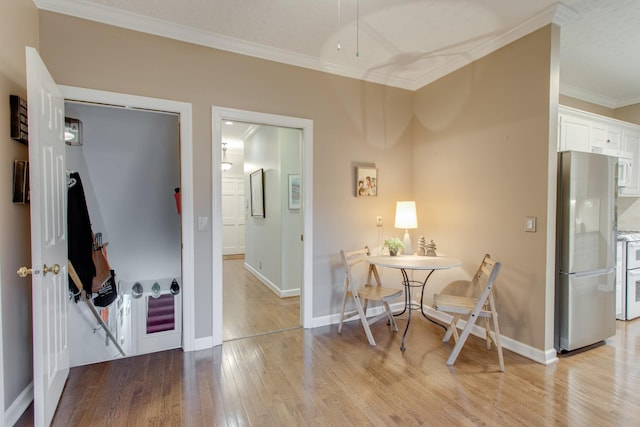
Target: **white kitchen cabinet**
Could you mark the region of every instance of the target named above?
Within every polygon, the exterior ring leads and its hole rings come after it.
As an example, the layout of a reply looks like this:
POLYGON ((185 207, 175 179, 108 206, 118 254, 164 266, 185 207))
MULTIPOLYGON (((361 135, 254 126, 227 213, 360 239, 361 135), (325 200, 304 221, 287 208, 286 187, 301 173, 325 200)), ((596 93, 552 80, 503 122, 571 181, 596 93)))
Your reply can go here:
POLYGON ((625 196, 640 197, 640 128, 635 126, 624 126, 622 129, 621 139, 631 164, 630 169, 629 181, 627 185, 619 188, 619 196, 625 196))
POLYGON ((559 151, 567 151, 572 150, 577 151, 590 152, 590 122, 586 119, 569 113, 569 114, 561 112, 559 118, 560 131, 559 140, 559 151))
POLYGON ((592 152, 597 152, 600 148, 604 153, 609 150, 624 151, 621 134, 622 134, 620 127, 611 124, 604 120, 594 120, 590 127, 590 144, 592 152))
POLYGON ((640 126, 583 111, 569 107, 560 106, 559 115, 558 151, 570 150, 599 153, 618 157, 619 196, 625 196, 640 197, 640 126))

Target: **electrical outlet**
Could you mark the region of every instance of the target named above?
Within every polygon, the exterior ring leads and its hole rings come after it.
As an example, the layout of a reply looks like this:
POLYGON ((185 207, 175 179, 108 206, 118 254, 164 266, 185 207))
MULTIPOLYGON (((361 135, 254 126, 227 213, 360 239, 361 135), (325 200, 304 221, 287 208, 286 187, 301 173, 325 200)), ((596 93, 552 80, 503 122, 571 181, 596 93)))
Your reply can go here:
POLYGON ((378 227, 382 227, 383 225, 383 221, 382 216, 377 216, 376 219, 376 226, 378 227))

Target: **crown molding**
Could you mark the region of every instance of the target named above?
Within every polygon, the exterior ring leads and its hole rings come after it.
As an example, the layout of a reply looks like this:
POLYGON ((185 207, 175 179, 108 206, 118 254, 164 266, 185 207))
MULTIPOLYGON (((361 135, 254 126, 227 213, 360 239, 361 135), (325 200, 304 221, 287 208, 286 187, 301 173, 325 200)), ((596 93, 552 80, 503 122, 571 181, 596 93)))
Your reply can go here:
MULTIPOLYGON (((469 55, 457 55, 442 65, 423 74, 416 79, 408 79, 390 75, 379 71, 364 71, 328 62, 306 55, 293 53, 280 49, 208 32, 113 8, 80 0, 33 0, 34 4, 40 9, 140 32, 267 60, 384 85, 414 91, 468 64, 489 54, 550 23, 562 23, 574 18, 576 12, 560 3, 548 7, 527 21, 483 43, 471 51, 469 55)), ((578 97, 577 93, 578 89, 570 89, 573 97, 578 97)), ((614 100, 601 100, 597 103, 607 102, 609 106, 614 100)))
POLYGON ((562 3, 557 3, 554 7, 555 7, 555 11, 554 15, 552 19, 553 23, 561 26, 566 24, 576 19, 579 14, 575 9, 573 9, 562 3))
POLYGON ((579 87, 561 83, 560 88, 560 94, 609 108, 614 109, 640 103, 640 98, 622 99, 617 99, 598 94, 592 91, 586 90, 579 87))
POLYGON ((118 27, 208 47, 258 58, 342 76, 405 89, 411 89, 413 81, 396 77, 391 77, 384 73, 363 71, 320 60, 316 58, 230 37, 199 30, 183 25, 171 23, 161 20, 97 4, 90 4, 77 0, 33 0, 39 9, 62 14, 118 27))
POLYGON ((552 23, 557 11, 561 4, 558 3, 545 9, 530 19, 495 37, 483 43, 474 49, 467 55, 460 55, 456 57, 439 67, 429 71, 416 81, 411 89, 416 90, 442 77, 511 43, 547 25, 552 23))

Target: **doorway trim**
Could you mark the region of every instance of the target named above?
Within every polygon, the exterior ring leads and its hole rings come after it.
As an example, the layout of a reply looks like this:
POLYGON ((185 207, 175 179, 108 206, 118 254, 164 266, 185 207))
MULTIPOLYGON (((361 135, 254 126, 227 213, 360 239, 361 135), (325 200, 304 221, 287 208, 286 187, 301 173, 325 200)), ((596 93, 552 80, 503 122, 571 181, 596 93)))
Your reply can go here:
POLYGON ((66 101, 91 102, 131 108, 147 109, 170 112, 179 114, 180 133, 181 191, 181 224, 182 246, 182 267, 183 317, 182 346, 184 351, 195 351, 195 295, 194 265, 193 178, 192 104, 183 102, 118 93, 68 86, 58 85, 66 101))
POLYGON ((312 215, 313 185, 313 120, 221 107, 212 105, 212 259, 213 299, 212 303, 213 311, 213 346, 221 345, 223 341, 223 310, 222 237, 222 205, 221 188, 222 175, 220 166, 222 146, 222 126, 223 120, 227 120, 298 129, 302 131, 302 185, 303 231, 303 279, 300 309, 303 328, 312 328, 313 238, 313 219, 312 215))

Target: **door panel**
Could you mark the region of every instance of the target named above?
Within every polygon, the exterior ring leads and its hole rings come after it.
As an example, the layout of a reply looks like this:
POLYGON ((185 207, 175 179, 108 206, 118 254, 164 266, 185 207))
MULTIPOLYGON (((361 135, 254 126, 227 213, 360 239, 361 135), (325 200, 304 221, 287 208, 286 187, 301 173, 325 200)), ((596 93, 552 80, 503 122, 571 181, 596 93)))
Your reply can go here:
POLYGON ((573 350, 596 343, 615 335, 615 272, 614 269, 600 273, 581 275, 561 275, 562 282, 561 307, 561 326, 560 347, 566 350, 573 350))
POLYGON ((66 220, 67 193, 65 172, 64 113, 64 99, 35 49, 26 47, 27 69, 31 218, 33 325, 34 403, 34 422, 37 427, 49 425, 53 417, 69 371, 69 351, 67 329, 67 298, 68 290, 66 220))
POLYGON ((222 211, 223 233, 223 255, 238 254, 244 254, 245 250, 244 227, 245 223, 244 178, 230 177, 224 177, 222 181, 222 211))

